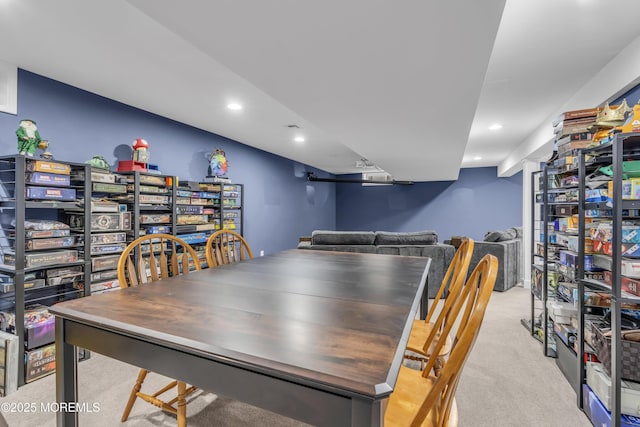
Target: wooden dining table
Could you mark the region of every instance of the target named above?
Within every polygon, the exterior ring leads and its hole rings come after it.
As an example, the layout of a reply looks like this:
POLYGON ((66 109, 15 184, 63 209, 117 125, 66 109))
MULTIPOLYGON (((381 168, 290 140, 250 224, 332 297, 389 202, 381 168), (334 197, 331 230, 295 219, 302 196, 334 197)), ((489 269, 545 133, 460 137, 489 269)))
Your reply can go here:
MULTIPOLYGON (((192 384, 205 390, 230 397, 311 424, 321 426, 383 426, 385 401, 393 391, 407 342, 426 282, 431 259, 422 257, 301 250, 293 249, 270 255, 121 290, 58 303, 50 308, 56 319, 57 402, 78 403, 76 348, 84 348, 192 384)), ((57 413, 57 426, 74 426, 78 424, 78 411, 68 410, 57 413)))

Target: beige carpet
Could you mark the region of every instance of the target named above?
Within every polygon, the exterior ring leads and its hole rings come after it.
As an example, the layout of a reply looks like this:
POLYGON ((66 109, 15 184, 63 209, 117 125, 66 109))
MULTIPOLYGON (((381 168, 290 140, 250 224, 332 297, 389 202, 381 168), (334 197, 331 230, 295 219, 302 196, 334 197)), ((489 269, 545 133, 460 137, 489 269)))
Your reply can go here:
MULTIPOLYGON (((504 293, 494 292, 478 339, 463 373, 457 394, 460 426, 466 427, 499 426, 566 427, 591 425, 584 414, 577 408, 575 394, 556 366, 554 359, 543 357, 540 343, 530 337, 520 323, 520 319, 529 313, 529 292, 522 288, 514 288, 504 293)), ((99 405, 99 412, 80 414, 80 426, 176 426, 176 418, 142 402, 137 402, 128 422, 121 424, 119 420, 132 383, 137 373, 137 368, 93 353, 92 358, 79 364, 79 401, 99 405)), ((200 391, 187 406, 188 425, 205 427, 276 426, 303 426, 299 422, 229 399, 200 391)), ((55 402, 55 375, 50 376, 24 386, 10 396, 0 399, 0 403, 36 403, 39 409, 40 402, 55 402)), ((55 414, 39 411, 32 413, 3 413, 9 427, 55 427, 55 414)), ((166 379, 153 374, 148 381, 150 386, 162 386, 166 379)))

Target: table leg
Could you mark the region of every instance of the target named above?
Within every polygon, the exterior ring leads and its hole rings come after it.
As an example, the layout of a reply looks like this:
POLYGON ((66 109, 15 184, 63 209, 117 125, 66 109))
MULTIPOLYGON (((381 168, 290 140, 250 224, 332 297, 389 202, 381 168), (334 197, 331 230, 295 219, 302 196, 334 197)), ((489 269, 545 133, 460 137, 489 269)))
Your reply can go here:
POLYGON ((55 322, 56 354, 56 400, 60 405, 60 409, 57 413, 57 426, 60 427, 78 426, 78 411, 68 411, 69 406, 68 403, 74 405, 77 401, 77 364, 76 347, 65 342, 65 320, 57 316, 55 322))
POLYGON ((384 417, 383 402, 379 401, 373 402, 361 400, 354 398, 352 401, 352 417, 351 424, 352 426, 381 427, 384 425, 384 417))

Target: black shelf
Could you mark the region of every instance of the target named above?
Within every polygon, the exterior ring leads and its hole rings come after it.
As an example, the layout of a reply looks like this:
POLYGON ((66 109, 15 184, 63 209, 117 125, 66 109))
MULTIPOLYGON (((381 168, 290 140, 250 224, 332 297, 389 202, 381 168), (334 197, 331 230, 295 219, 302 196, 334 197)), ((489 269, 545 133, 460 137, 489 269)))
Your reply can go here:
MULTIPOLYGON (((10 244, 4 250, 10 249, 15 261, 15 266, 0 265, 0 273, 11 277, 15 289, 0 295, 3 310, 9 310, 15 312, 15 332, 19 341, 18 360, 25 361, 25 331, 24 318, 26 305, 36 303, 48 305, 64 300, 88 295, 88 291, 72 288, 70 284, 50 285, 34 288, 25 288, 25 275, 35 272, 42 272, 63 267, 81 266, 82 283, 89 283, 90 267, 88 259, 81 259, 81 253, 88 253, 89 248, 88 229, 68 229, 71 236, 84 236, 84 243, 71 246, 33 250, 27 249, 26 241, 25 219, 55 219, 63 222, 66 210, 82 210, 86 213, 90 212, 90 203, 78 201, 90 191, 88 182, 80 183, 70 177, 70 185, 62 185, 51 183, 26 183, 26 175, 32 167, 42 173, 56 173, 61 174, 74 173, 88 170, 88 165, 81 163, 65 162, 57 160, 41 160, 20 155, 0 156, 0 182, 8 195, 0 204, 5 210, 1 232, 10 244), (73 262, 32 267, 27 267, 25 255, 62 251, 76 250, 80 259, 73 262), (38 188, 65 188, 75 190, 75 201, 30 199, 25 198, 27 187, 38 188), (44 166, 53 165, 63 165, 68 170, 61 173, 62 167, 55 170, 43 170, 44 166)), ((25 363, 18 363, 18 386, 25 385, 25 363)), ((40 280, 46 280, 43 273, 40 280)), ((88 351, 85 357, 89 357, 88 351)))

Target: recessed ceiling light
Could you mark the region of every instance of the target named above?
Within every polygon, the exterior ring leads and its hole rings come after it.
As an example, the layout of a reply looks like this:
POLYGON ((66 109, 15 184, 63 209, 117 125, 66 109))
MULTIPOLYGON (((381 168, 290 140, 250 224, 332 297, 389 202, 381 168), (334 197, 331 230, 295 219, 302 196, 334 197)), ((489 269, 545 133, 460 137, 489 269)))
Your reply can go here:
POLYGON ((301 136, 296 136, 294 139, 294 141, 300 143, 305 142, 305 138, 301 136))
POLYGON ((498 123, 491 125, 489 128, 489 130, 498 130, 502 128, 503 126, 500 124, 496 124, 498 123))
POLYGON ((475 161, 483 160, 482 159, 482 157, 480 156, 476 156, 472 159, 475 161))
POLYGON ((227 106, 228 109, 236 111, 241 110, 243 108, 241 104, 235 103, 229 103, 227 106))

